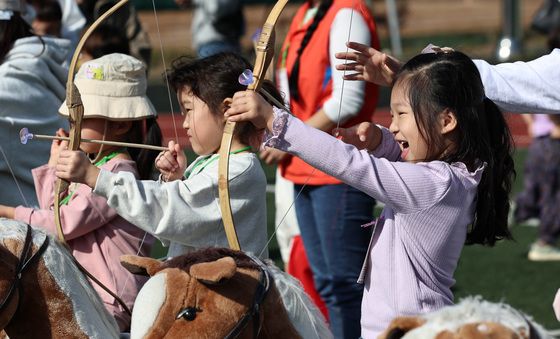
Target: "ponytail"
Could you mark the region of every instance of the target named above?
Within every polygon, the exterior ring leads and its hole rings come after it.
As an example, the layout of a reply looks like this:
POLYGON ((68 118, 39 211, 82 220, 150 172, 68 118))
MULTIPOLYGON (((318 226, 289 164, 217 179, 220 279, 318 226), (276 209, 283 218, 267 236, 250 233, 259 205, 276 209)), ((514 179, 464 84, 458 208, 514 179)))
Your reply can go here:
POLYGON ((295 62, 288 80, 290 92, 290 95, 294 100, 299 101, 300 95, 298 87, 298 83, 300 63, 300 59, 303 52, 307 46, 313 34, 331 6, 333 1, 331 0, 324 0, 326 1, 321 1, 316 14, 311 24, 308 28, 305 34, 301 44, 297 51, 297 56, 295 62))
POLYGON ((492 100, 485 98, 482 107, 478 111, 483 137, 487 138, 489 150, 486 154, 488 159, 479 159, 486 162, 486 167, 484 171, 478 188, 477 197, 475 219, 467 236, 466 244, 473 244, 494 245, 497 240, 513 238, 508 228, 508 216, 510 207, 509 200, 509 195, 515 175, 514 162, 511 155, 513 150, 513 141, 503 114, 492 100))

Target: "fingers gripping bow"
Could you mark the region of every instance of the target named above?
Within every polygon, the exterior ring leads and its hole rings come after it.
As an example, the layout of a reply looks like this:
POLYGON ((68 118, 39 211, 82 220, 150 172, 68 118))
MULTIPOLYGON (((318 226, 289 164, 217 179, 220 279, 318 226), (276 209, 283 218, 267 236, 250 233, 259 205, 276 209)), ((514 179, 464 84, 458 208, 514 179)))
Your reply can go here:
MULTIPOLYGON (((226 234, 230 248, 238 250, 241 250, 235 228, 230 202, 228 178, 228 169, 231 146, 236 123, 227 121, 225 126, 220 149, 218 170, 219 176, 218 181, 220 209, 226 234)), ((257 43, 256 50, 256 58, 253 72, 254 80, 248 87, 248 90, 258 91, 264 79, 264 75, 273 58, 274 52, 274 27, 288 0, 280 0, 275 4, 266 20, 257 43)))

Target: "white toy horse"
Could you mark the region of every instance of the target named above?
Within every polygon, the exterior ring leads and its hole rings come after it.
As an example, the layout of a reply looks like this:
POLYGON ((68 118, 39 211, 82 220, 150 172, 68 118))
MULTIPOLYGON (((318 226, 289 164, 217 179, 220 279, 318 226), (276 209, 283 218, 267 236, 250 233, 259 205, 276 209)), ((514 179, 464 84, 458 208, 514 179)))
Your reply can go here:
POLYGON ((399 317, 394 319, 387 329, 379 338, 384 339, 395 339, 399 338, 408 339, 428 339, 432 338, 445 339, 480 339, 484 338, 507 339, 547 339, 552 337, 542 326, 533 321, 531 317, 504 303, 495 303, 484 300, 480 297, 467 297, 456 305, 449 306, 433 312, 415 317, 399 317))

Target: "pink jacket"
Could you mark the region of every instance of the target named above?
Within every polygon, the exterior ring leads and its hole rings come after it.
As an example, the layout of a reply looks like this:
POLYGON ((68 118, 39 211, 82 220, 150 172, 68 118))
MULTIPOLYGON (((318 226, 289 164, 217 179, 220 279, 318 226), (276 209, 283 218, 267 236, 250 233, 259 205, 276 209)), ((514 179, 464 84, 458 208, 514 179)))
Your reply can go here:
MULTIPOLYGON (((145 281, 144 277, 133 275, 120 265, 119 259, 121 255, 130 254, 149 256, 153 238, 118 215, 114 209, 108 206, 106 199, 100 196, 93 194, 91 189, 85 185, 72 184, 69 190, 74 192, 68 205, 61 206, 61 216, 64 234, 72 253, 80 263, 94 276, 114 292, 131 308, 138 292, 145 281), (141 249, 139 249, 145 235, 146 237, 141 249)), ((54 235, 56 234, 56 229, 52 207, 54 202, 53 188, 56 178, 54 168, 44 165, 32 170, 38 200, 41 209, 34 209, 20 206, 15 209, 15 219, 43 229, 54 235)), ((100 167, 113 172, 128 171, 138 176, 135 162, 129 160, 113 159, 100 167)), ((115 304, 114 298, 94 283, 92 283, 104 302, 111 305, 115 304)), ((115 307, 107 306, 110 312, 115 314, 118 320, 122 316, 115 307)))

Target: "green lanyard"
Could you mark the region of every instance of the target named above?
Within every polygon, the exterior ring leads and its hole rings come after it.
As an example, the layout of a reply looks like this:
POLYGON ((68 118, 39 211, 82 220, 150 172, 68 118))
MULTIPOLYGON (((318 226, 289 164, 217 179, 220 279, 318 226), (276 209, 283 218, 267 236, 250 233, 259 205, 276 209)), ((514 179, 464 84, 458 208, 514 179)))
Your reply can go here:
MULTIPOLYGON (((121 150, 114 151, 104 157, 94 164, 97 168, 105 164, 118 155, 124 152, 125 151, 121 149, 121 150)), ((73 195, 74 191, 73 189, 65 198, 60 201, 60 206, 65 205, 67 205, 73 195)))
MULTIPOLYGON (((200 166, 200 170, 195 174, 197 174, 203 171, 205 167, 212 163, 214 161, 219 158, 219 154, 213 154, 208 156, 198 159, 190 170, 185 172, 184 177, 188 178, 193 174, 194 174, 195 169, 200 166)), ((251 150, 251 146, 247 146, 245 147, 235 151, 230 152, 230 154, 236 154, 245 151, 251 150)))

